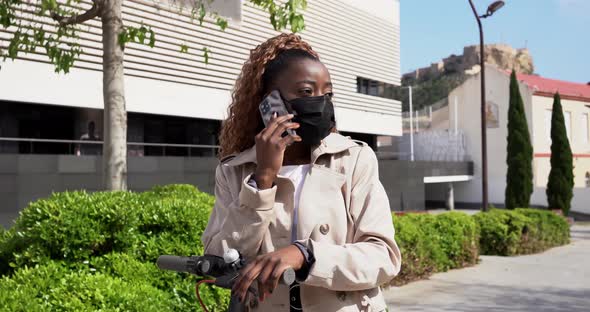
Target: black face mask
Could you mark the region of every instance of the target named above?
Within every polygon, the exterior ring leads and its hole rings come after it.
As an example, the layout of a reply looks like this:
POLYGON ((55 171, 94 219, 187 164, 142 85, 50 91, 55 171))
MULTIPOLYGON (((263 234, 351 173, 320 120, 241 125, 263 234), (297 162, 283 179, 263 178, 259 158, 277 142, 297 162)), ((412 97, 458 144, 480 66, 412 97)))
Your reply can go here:
POLYGON ((331 129, 335 126, 335 117, 333 103, 328 95, 323 96, 309 97, 304 97, 298 98, 285 102, 295 114, 293 121, 299 123, 300 127, 294 131, 302 138, 302 143, 313 146, 320 144, 321 141, 330 134, 331 129))

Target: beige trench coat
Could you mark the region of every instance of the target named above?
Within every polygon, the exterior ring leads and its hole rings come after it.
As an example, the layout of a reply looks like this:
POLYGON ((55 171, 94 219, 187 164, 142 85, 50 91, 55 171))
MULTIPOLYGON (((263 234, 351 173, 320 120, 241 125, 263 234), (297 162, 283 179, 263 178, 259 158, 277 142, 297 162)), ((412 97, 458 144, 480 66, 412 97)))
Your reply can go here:
MULTIPOLYGON (((301 300, 304 312, 359 311, 384 311, 386 305, 379 286, 387 283, 399 272, 401 263, 400 251, 394 239, 394 231, 388 198, 378 178, 378 165, 376 156, 370 147, 333 132, 311 153, 312 166, 303 185, 299 205, 297 229, 297 240, 302 242, 311 249, 316 259, 307 279, 301 283, 301 300)), ((237 249, 248 259, 291 245, 291 229, 293 221, 293 208, 294 184, 287 178, 279 176, 274 187, 266 190, 257 190, 247 184, 256 166, 256 153, 254 147, 220 164, 216 170, 215 205, 202 239, 207 253, 221 256, 223 252, 222 240, 226 240, 229 247, 237 249)), ((287 286, 279 286, 268 298, 257 307, 256 311, 289 311, 289 292, 287 286)))

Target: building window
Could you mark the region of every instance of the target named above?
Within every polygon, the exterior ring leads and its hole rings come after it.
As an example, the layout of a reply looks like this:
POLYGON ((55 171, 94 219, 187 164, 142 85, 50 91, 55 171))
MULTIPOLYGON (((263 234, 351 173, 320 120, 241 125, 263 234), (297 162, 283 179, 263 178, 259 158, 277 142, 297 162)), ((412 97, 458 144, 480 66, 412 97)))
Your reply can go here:
POLYGON ((572 142, 571 131, 571 112, 564 112, 564 119, 567 135, 569 143, 570 142, 572 142))
POLYGON ((589 119, 588 113, 584 113, 583 115, 582 113, 582 141, 584 144, 588 144, 590 142, 589 119))
POLYGON ((586 188, 590 188, 590 172, 586 172, 585 177, 585 182, 586 188))
MULTIPOLYGON (((548 141, 551 141, 551 127, 552 111, 550 110, 546 110, 545 113, 545 125, 546 133, 548 141)), ((572 142, 571 133, 571 112, 565 112, 564 110, 563 114, 564 118, 564 122, 568 139, 569 142, 572 142)), ((588 125, 588 123, 585 124, 588 125)))
POLYGON ((545 113, 545 124, 546 136, 548 141, 551 142, 551 127, 552 111, 550 110, 546 110, 545 113))
POLYGON ((391 99, 395 99, 394 95, 395 91, 395 87, 394 85, 378 81, 364 78, 360 77, 357 77, 357 92, 363 94, 385 98, 391 99))

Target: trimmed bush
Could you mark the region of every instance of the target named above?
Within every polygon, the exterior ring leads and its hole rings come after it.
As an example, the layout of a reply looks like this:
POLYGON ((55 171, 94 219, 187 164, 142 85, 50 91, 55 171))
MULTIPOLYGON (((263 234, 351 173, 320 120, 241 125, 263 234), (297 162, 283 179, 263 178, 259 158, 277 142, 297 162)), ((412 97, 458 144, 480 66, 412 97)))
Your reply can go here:
MULTIPOLYGON (((188 255, 203 254, 203 248, 200 239, 207 223, 214 201, 213 196, 201 192, 192 186, 184 185, 172 185, 153 189, 145 193, 122 192, 101 192, 90 194, 83 192, 57 193, 46 199, 38 200, 22 211, 14 226, 4 233, 0 232, 0 275, 2 275, 2 293, 5 297, 0 300, 7 307, 23 306, 28 311, 40 311, 60 309, 67 311, 119 310, 126 311, 198 311, 193 288, 197 278, 189 275, 160 271, 154 264, 158 256, 164 254, 188 255), (146 297, 153 297, 158 303, 151 303, 146 297), (72 294, 66 294, 62 289, 71 289, 72 294), (128 305, 121 305, 120 301, 128 301, 128 305), (17 289, 11 285, 22 284, 17 289), (94 289, 92 295, 88 289, 94 289)), ((228 291, 203 286, 202 297, 212 311, 223 311, 229 302, 228 291)), ((10 308, 3 311, 14 311, 10 308)))
POLYGON ((533 222, 528 227, 536 229, 530 232, 537 234, 536 235, 527 237, 526 241, 523 245, 524 253, 534 253, 543 251, 553 247, 568 244, 570 240, 570 227, 566 219, 550 211, 546 211, 537 209, 517 209, 518 212, 529 218, 533 222))
POLYGON ((402 266, 400 274, 393 282, 395 286, 414 280, 423 278, 433 273, 475 264, 477 261, 479 236, 477 225, 471 217, 463 213, 451 212, 438 215, 420 214, 410 214, 394 217, 394 225, 396 229, 396 240, 400 248, 402 256, 402 266))
POLYGON ((175 311, 174 306, 169 303, 174 301, 173 294, 155 287, 144 281, 127 281, 121 278, 98 272, 76 271, 67 269, 67 264, 51 261, 46 264, 36 266, 32 268, 25 267, 17 270, 11 278, 3 277, 0 281, 0 300, 2 304, 1 311, 9 311, 13 312, 22 311, 95 311, 99 310, 106 311, 175 311))
POLYGON ((505 210, 493 209, 486 213, 478 213, 474 217, 480 228, 480 254, 508 256, 523 254, 528 254, 545 250, 552 247, 565 244, 569 242, 569 226, 566 220, 550 211, 546 211, 534 209, 517 209, 513 211, 505 210))
POLYGON ((451 212, 438 215, 422 214, 405 214, 401 216, 394 216, 394 223, 396 230, 396 240, 401 250, 402 258, 402 266, 400 275, 393 280, 392 285, 402 285, 414 280, 425 278, 433 273, 472 265, 477 263, 478 255, 498 255, 507 256, 539 252, 555 246, 569 243, 569 226, 566 220, 550 211, 534 209, 525 209, 505 210, 493 209, 488 212, 471 216, 458 212, 451 212))
MULTIPOLYGON (((156 188, 144 193, 122 192, 101 192, 90 194, 83 192, 59 193, 30 204, 21 214, 12 229, 0 231, 0 311, 199 311, 193 291, 197 277, 184 274, 161 271, 154 264, 158 256, 164 254, 188 255, 203 254, 201 236, 206 226, 214 201, 213 197, 187 185, 172 185, 156 188)), ((438 215, 422 214, 409 214, 393 217, 397 241, 402 253, 402 268, 400 274, 391 284, 398 285, 429 276, 433 273, 476 264, 479 253, 494 255, 513 255, 540 251, 569 242, 569 227, 565 219, 548 211, 531 209, 501 210, 494 209, 486 213, 480 213, 472 217, 460 212, 451 212, 438 215)), ((211 311, 224 311, 229 301, 228 291, 203 285, 201 296, 211 311)))

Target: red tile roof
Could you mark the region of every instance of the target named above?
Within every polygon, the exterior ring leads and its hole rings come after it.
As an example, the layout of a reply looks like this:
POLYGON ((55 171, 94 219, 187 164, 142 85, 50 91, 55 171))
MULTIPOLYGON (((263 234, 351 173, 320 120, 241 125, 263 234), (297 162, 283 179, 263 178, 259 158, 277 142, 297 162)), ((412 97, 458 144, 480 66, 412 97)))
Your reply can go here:
POLYGON ((590 85, 586 84, 570 82, 546 78, 534 75, 517 74, 517 79, 527 85, 534 90, 534 95, 547 96, 553 97, 554 93, 559 92, 562 98, 590 102, 590 85))

